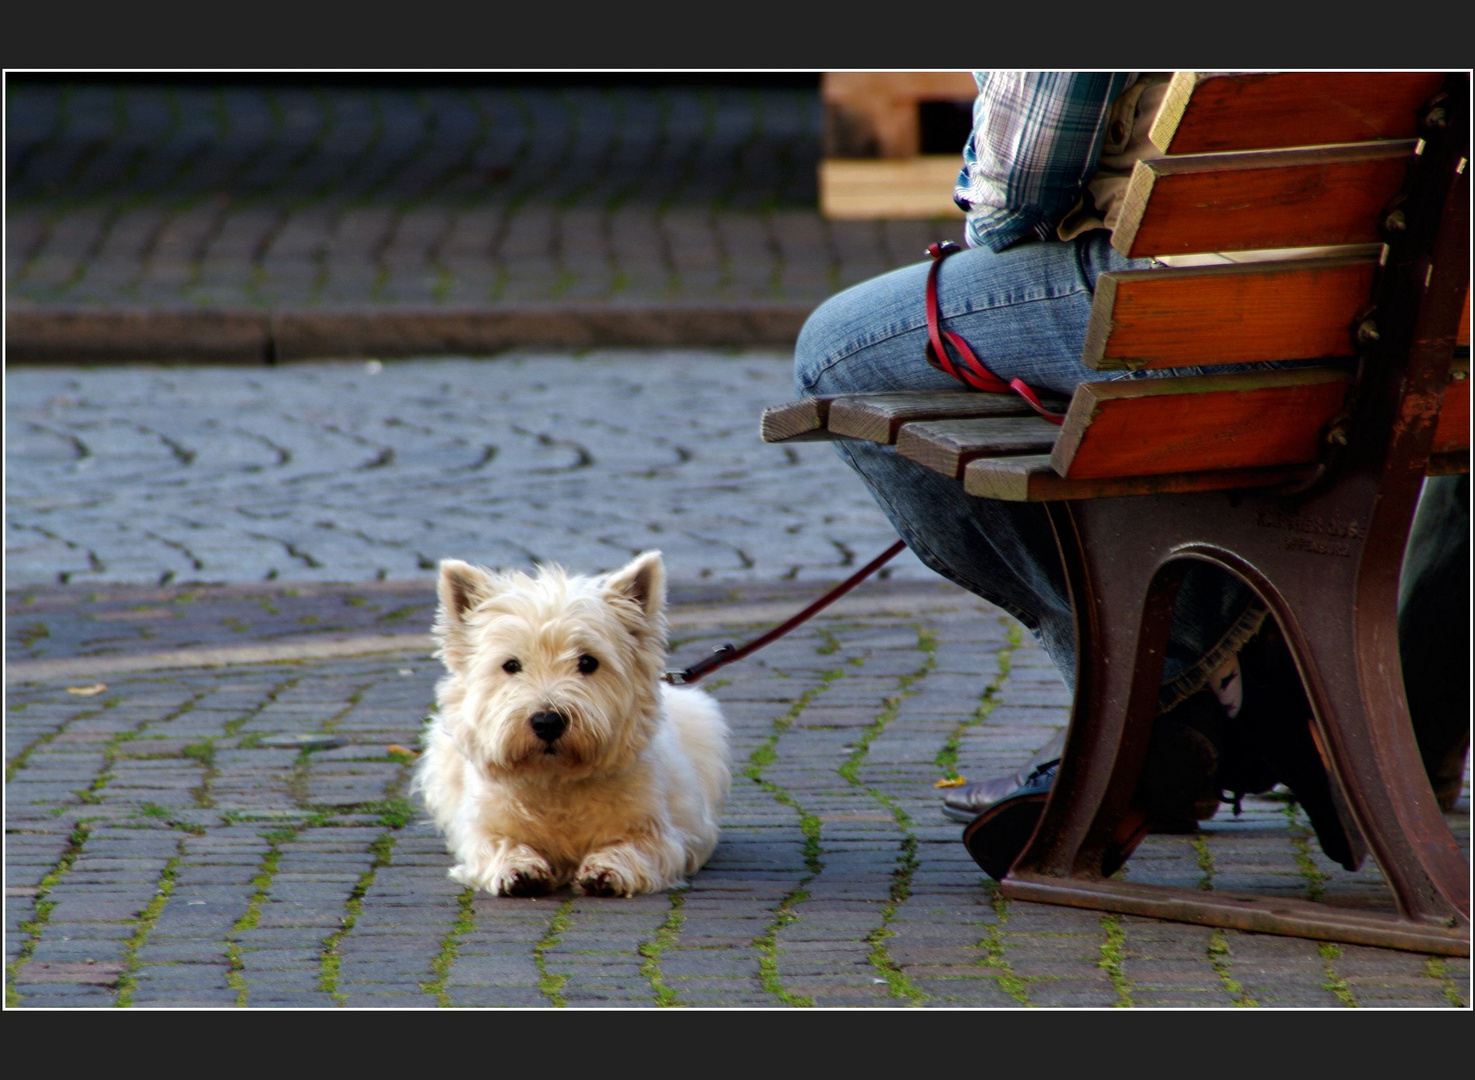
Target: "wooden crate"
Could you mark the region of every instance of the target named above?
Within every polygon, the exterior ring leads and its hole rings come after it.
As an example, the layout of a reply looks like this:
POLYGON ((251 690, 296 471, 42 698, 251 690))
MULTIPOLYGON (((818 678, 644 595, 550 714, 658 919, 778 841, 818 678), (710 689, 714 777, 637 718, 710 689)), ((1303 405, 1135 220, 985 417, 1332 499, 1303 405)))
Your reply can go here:
POLYGON ((830 219, 927 219, 963 216, 952 201, 952 190, 961 162, 961 153, 921 155, 920 106, 926 102, 971 102, 977 90, 968 72, 825 72, 821 80, 821 95, 825 110, 825 154, 820 166, 819 184, 821 213, 830 219))
POLYGON ((971 102, 976 95, 976 86, 969 72, 825 72, 821 78, 821 95, 825 110, 825 158, 863 158, 906 159, 917 157, 921 152, 919 108, 923 102, 971 102))

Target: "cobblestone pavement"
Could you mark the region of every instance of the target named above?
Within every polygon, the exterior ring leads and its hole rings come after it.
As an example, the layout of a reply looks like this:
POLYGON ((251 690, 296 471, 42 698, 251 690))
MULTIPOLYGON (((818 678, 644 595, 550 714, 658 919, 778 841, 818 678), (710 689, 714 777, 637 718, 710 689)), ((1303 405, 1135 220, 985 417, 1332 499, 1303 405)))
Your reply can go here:
MULTIPOLYGON (((423 648, 329 656, 313 640, 372 627, 376 618, 408 608, 423 635, 429 586, 113 590, 94 600, 71 600, 74 650, 94 666, 59 674, 30 661, 10 665, 7 714, 7 996, 11 1006, 945 1006, 1462 1007, 1469 1003, 1469 961, 1188 926, 1006 901, 975 867, 938 809, 933 781, 955 771, 974 778, 1018 767, 1066 718, 1068 696, 1041 650, 1005 616, 949 586, 893 583, 854 593, 817 620, 710 683, 733 729, 736 779, 717 853, 683 890, 632 899, 497 899, 464 891, 445 877, 450 859, 407 795, 408 760, 390 746, 413 746, 438 670, 423 648), (178 648, 175 670, 121 671, 129 654, 161 642, 119 642, 119 628, 180 624, 175 641, 213 642, 243 616, 242 603, 269 619, 296 615, 295 659, 271 664, 178 648), (312 752, 272 747, 273 735, 334 734, 346 745, 312 752)), ((1294 804, 1263 796, 1206 824, 1197 836, 1151 836, 1127 866, 1128 879, 1313 896, 1364 907, 1388 904, 1375 869, 1350 875, 1324 860, 1294 804)), ((764 605, 796 606, 801 589, 793 585, 676 606, 673 655, 691 659, 771 618, 764 605)), ((11 597, 10 615, 60 604, 53 589, 11 597)), ((1468 794, 1451 821, 1468 850, 1468 794)))
POLYGON ((208 314, 240 317, 205 324, 184 351, 260 358, 264 333, 277 355, 386 355, 383 331, 346 343, 341 321, 296 338, 279 324, 252 323, 252 313, 293 313, 298 332, 311 315, 420 312, 416 353, 448 334, 573 345, 573 325, 597 312, 705 310, 701 320, 601 324, 629 344, 791 341, 806 311, 838 288, 921 258, 927 242, 959 235, 958 222, 827 222, 816 212, 821 110, 817 89, 777 85, 685 87, 477 86, 409 88, 348 86, 68 84, 13 79, 8 99, 6 276, 13 353, 66 360, 66 349, 86 346, 90 355, 129 354, 144 324, 106 322, 89 338, 70 317, 126 313, 147 315, 165 336, 208 314), (467 313, 524 312, 517 330, 466 330, 467 313), (730 326, 713 313, 746 313, 730 326))
MULTIPOLYGON (((495 360, 293 364, 267 370, 236 367, 12 368, 6 378, 8 587, 51 584, 102 585, 282 580, 350 582, 427 577, 442 556, 513 567, 551 560, 585 571, 611 567, 650 547, 663 549, 674 581, 836 580, 892 543, 894 534, 862 487, 825 444, 770 447, 756 437, 761 409, 793 397, 790 357, 769 353, 684 353, 520 354, 495 360)), ((909 552, 882 573, 917 581, 932 577, 909 552)))

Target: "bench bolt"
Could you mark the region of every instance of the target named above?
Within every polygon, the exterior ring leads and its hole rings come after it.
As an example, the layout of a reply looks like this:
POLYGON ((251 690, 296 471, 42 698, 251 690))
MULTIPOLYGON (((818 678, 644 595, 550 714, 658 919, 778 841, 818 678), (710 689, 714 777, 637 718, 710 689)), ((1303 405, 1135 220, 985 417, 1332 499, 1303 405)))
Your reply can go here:
POLYGON ((1357 328, 1356 335, 1359 341, 1366 342, 1375 341, 1379 339, 1379 332, 1376 324, 1373 320, 1369 319, 1363 321, 1357 328))
POLYGON ((1425 116, 1423 122, 1425 127, 1432 129, 1442 129, 1446 126, 1447 120, 1447 115, 1445 109, 1441 106, 1436 106, 1429 111, 1425 116))
POLYGON ((1402 209, 1394 209, 1384 219, 1383 226, 1385 231, 1391 233, 1398 233, 1403 231, 1406 227, 1406 219, 1402 209))

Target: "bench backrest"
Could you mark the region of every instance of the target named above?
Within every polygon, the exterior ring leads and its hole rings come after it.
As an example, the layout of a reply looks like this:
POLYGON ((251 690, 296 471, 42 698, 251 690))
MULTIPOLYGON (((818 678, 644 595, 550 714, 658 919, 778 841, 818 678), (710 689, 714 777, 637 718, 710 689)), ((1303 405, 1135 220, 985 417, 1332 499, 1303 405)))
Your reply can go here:
POLYGON ((1293 73, 1233 76, 1187 72, 1174 74, 1150 134, 1162 157, 1137 164, 1112 243, 1130 255, 1175 259, 1173 267, 1103 274, 1098 280, 1082 361, 1103 372, 1207 366, 1213 374, 1091 382, 1079 386, 1059 428, 1010 395, 901 392, 799 400, 764 413, 764 441, 843 437, 895 444, 897 452, 961 481, 970 495, 1029 501, 1304 484, 1323 473, 1331 455, 1349 453, 1422 473, 1469 471, 1469 324, 1468 195, 1445 192, 1468 147, 1463 126, 1469 79, 1437 73, 1293 73), (1292 369, 1224 372, 1220 365, 1297 361, 1292 369), (1419 126, 1447 108, 1444 128, 1419 126), (1420 130, 1434 141, 1425 153, 1420 130))
MULTIPOLYGON (((1056 474, 1076 479, 1291 465, 1315 460, 1341 415, 1356 356, 1378 327, 1364 318, 1378 279, 1382 239, 1403 226, 1405 176, 1419 149, 1417 123, 1445 82, 1443 73, 1278 74, 1239 76, 1176 73, 1151 131, 1152 141, 1166 156, 1136 164, 1112 245, 1132 257, 1180 256, 1198 253, 1255 252, 1254 261, 1104 274, 1099 281, 1082 362, 1101 370, 1232 364, 1269 360, 1324 360, 1326 365, 1292 370, 1088 383, 1079 388, 1050 458, 1056 474)), ((1468 454, 1469 271, 1460 326, 1449 326, 1451 374, 1434 440, 1433 454, 1468 454)))

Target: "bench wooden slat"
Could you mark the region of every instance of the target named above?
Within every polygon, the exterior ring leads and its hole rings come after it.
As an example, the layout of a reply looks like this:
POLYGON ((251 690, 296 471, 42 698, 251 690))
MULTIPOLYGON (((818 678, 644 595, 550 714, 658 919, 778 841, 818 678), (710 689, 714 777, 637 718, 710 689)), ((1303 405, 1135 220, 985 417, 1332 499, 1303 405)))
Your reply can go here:
MULTIPOLYGON (((1018 396, 964 391, 960 392, 901 392, 837 397, 830 405, 828 426, 831 431, 854 438, 885 444, 894 443, 903 424, 911 422, 973 417, 1034 415, 1028 405, 1018 396)), ((1065 401, 1060 399, 1054 407, 1064 409, 1065 401)))
POLYGON ((761 440, 769 443, 832 438, 825 425, 832 397, 807 397, 764 409, 760 424, 761 440))
MULTIPOLYGON (((1049 454, 974 457, 965 464, 962 475, 965 491, 970 495, 1012 501, 1044 501, 1275 486, 1305 477, 1308 466, 1296 465, 1261 468, 1243 468, 1084 479, 1062 477, 1051 464, 1049 454)), ((1471 394, 1468 357, 1454 360, 1451 381, 1444 395, 1433 439, 1427 472, 1431 475, 1469 472, 1471 394)))
POLYGON ((1081 362, 1099 370, 1147 368, 1349 356, 1356 352, 1352 329, 1371 292, 1378 251, 1372 248, 1365 256, 1103 273, 1098 280, 1081 362))
POLYGON ((1001 417, 944 420, 910 423, 901 428, 897 438, 897 453, 954 479, 961 479, 964 465, 978 456, 1015 453, 1038 453, 1048 451, 1054 444, 1060 428, 1038 416, 1030 415, 1021 417, 1001 417))
POLYGON ((1441 72, 1329 73, 1286 72, 1247 75, 1176 71, 1171 80, 1163 103, 1148 136, 1163 153, 1190 154, 1414 137, 1420 108, 1442 88, 1445 76, 1441 72))
POLYGON ((1415 144, 1404 140, 1305 150, 1281 150, 1231 154, 1204 154, 1137 162, 1130 179, 1121 215, 1111 240, 1116 249, 1132 257, 1177 254, 1377 243, 1383 208, 1399 190, 1415 144))
POLYGON ((1079 479, 1293 465, 1313 461, 1320 450, 1322 427, 1341 409, 1350 372, 1343 368, 1317 368, 1299 370, 1124 380, 1082 384, 1076 392, 1052 455, 1052 465, 1060 475, 1079 479))
POLYGON ((963 475, 964 490, 970 495, 1016 502, 1034 502, 1276 486, 1299 480, 1309 474, 1309 466, 1219 470, 1191 473, 1176 473, 1083 480, 1062 477, 1051 467, 1049 454, 977 458, 967 463, 963 475))

